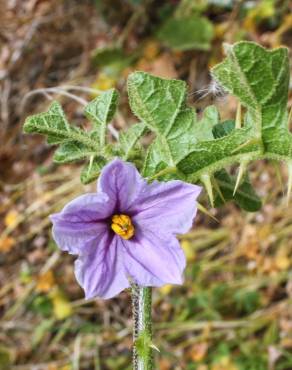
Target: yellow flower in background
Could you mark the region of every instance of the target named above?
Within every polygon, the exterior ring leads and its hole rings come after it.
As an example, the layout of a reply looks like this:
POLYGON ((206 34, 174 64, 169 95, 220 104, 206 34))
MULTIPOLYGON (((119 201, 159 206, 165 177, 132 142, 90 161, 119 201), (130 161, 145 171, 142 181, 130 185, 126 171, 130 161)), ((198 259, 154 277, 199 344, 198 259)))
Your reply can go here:
POLYGON ((184 251, 184 252, 186 256, 187 261, 193 261, 195 259, 196 255, 196 254, 195 250, 193 246, 189 240, 182 240, 181 242, 181 246, 184 251))
POLYGON ((19 215, 17 211, 15 210, 10 210, 6 215, 4 219, 4 224, 8 227, 13 227, 17 222, 17 220, 19 215))
POLYGON ((58 320, 62 320, 66 318, 71 316, 73 313, 73 309, 69 301, 66 297, 63 292, 61 292, 59 288, 55 287, 51 292, 49 295, 52 301, 53 305, 53 309, 54 315, 58 320))
POLYGON ((37 292, 46 293, 47 293, 52 289, 55 284, 55 280, 53 272, 50 270, 43 274, 42 274, 37 278, 36 289, 37 292))

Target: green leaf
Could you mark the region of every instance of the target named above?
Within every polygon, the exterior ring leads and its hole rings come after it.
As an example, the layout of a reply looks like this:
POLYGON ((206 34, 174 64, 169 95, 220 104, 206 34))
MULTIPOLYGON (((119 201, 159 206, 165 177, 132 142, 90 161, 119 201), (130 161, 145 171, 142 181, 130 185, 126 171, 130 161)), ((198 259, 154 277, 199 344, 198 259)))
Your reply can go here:
POLYGON ((93 141, 86 132, 83 131, 78 128, 69 125, 61 106, 58 102, 53 102, 49 108, 47 112, 34 115, 28 117, 25 121, 23 129, 25 133, 34 133, 46 135, 48 138, 48 144, 57 144, 68 141, 75 141, 81 143, 91 149, 96 151, 100 150, 98 144, 93 141))
POLYGON ((113 90, 103 94, 92 102, 87 107, 88 113, 95 122, 95 129, 89 133, 68 124, 63 111, 59 103, 55 102, 52 104, 47 112, 28 117, 25 122, 24 129, 25 132, 36 133, 47 135, 49 144, 60 144, 54 155, 54 161, 58 163, 67 163, 82 160, 86 158, 90 158, 89 163, 82 172, 81 177, 81 181, 86 184, 97 178, 100 172, 101 168, 105 165, 107 161, 104 156, 111 158, 111 145, 101 147, 99 142, 101 133, 105 128, 107 123, 112 117, 114 113, 117 96, 113 90))
POLYGON ((195 128, 195 136, 198 141, 205 141, 212 140, 214 137, 213 133, 213 129, 219 122, 219 113, 216 107, 212 105, 206 108, 203 113, 202 119, 196 123, 195 128))
POLYGON ((287 106, 287 95, 289 80, 289 71, 288 50, 285 48, 280 48, 270 51, 252 42, 240 42, 232 46, 226 44, 225 48, 227 55, 226 59, 221 63, 215 66, 211 72, 215 79, 230 93, 238 98, 242 104, 247 108, 252 120, 258 136, 262 136, 261 130, 280 126, 285 127, 287 106))
POLYGON ((213 68, 212 73, 215 79, 221 83, 226 90, 238 97, 241 102, 247 109, 246 122, 253 125, 255 129, 254 137, 262 139, 263 156, 270 159, 281 160, 288 162, 292 160, 292 136, 288 128, 288 118, 287 109, 289 78, 290 77, 289 68, 288 50, 282 47, 271 51, 251 42, 240 42, 232 46, 226 47, 227 57, 223 62, 213 68))
POLYGON ((37 133, 47 135, 52 135, 57 140, 61 140, 69 138, 71 128, 65 116, 61 106, 58 102, 53 102, 49 108, 47 112, 27 117, 23 128, 25 133, 37 133))
POLYGON ((120 66, 119 70, 120 69, 123 69, 128 66, 131 62, 133 58, 126 55, 122 48, 121 48, 114 46, 107 46, 109 47, 100 48, 96 49, 94 54, 93 61, 94 64, 99 67, 104 67, 112 65, 120 66))
MULTIPOLYGON (((236 191, 235 195, 233 194, 236 182, 236 177, 229 175, 226 170, 223 169, 217 172, 216 172, 214 176, 220 188, 220 190, 226 202, 229 201, 234 200, 239 207, 244 210, 248 212, 255 212, 262 208, 262 203, 260 199, 257 195, 250 182, 247 175, 244 179, 242 183, 236 191)), ((220 207, 224 201, 218 195, 215 199, 215 207, 220 207)))
POLYGON ((110 89, 100 95, 88 104, 85 108, 85 113, 88 118, 94 123, 95 129, 99 135, 99 142, 101 148, 105 145, 106 131, 107 124, 111 121, 116 111, 117 106, 118 102, 118 92, 114 89, 110 89))
POLYGON ((131 152, 134 148, 137 142, 145 133, 147 131, 146 126, 144 123, 138 123, 133 125, 128 129, 120 134, 119 140, 120 142, 120 148, 123 154, 123 157, 126 161, 129 157, 131 152))
POLYGON ((102 169, 106 164, 107 163, 105 159, 106 158, 104 158, 100 156, 95 156, 97 157, 91 157, 90 161, 89 162, 83 169, 81 173, 81 182, 84 184, 88 184, 98 178, 102 169))
POLYGON ((210 44, 214 34, 213 26, 211 22, 206 18, 201 16, 195 15, 183 17, 171 17, 163 24, 158 33, 158 38, 167 46, 176 50, 191 50, 189 49, 207 50, 210 48, 210 44))
POLYGON ((219 139, 207 142, 199 142, 191 152, 177 164, 179 170, 189 175, 188 180, 192 182, 197 181, 203 173, 211 174, 228 165, 235 163, 247 162, 261 158, 266 158, 289 161, 292 155, 292 136, 288 131, 287 108, 287 99, 289 75, 287 48, 281 48, 269 51, 260 46, 250 42, 240 42, 232 46, 226 47, 227 55, 226 59, 212 69, 212 75, 222 86, 225 90, 239 98, 241 104, 245 106, 247 110, 244 121, 244 126, 219 139))
MULTIPOLYGON (((214 174, 214 177, 219 187, 225 201, 226 202, 233 200, 237 203, 239 207, 249 212, 256 212, 261 208, 262 204, 260 199, 257 195, 250 182, 248 175, 246 175, 241 184, 234 195, 234 190, 236 183, 236 177, 229 175, 226 170, 222 169, 214 174)), ((215 139, 220 138, 226 136, 232 132, 235 128, 235 122, 231 120, 228 120, 221 123, 219 123, 213 127, 213 134, 215 139)), ((217 195, 215 199, 215 207, 219 207, 223 204, 223 200, 221 196, 217 195)))
MULTIPOLYGON (((106 145, 106 126, 113 116, 117 103, 117 93, 112 90, 101 95, 86 107, 86 114, 93 122, 94 128, 90 133, 69 125, 59 104, 54 102, 48 112, 27 118, 24 127, 25 132, 45 134, 51 144, 62 144, 55 155, 55 159, 61 163, 89 157, 90 161, 82 173, 82 182, 88 183, 97 177, 103 165, 117 153, 121 154, 124 159, 132 158, 135 151, 135 160, 139 160, 139 168, 143 157, 142 151, 136 155, 138 148, 137 141, 149 130, 153 133, 154 139, 148 147, 144 162, 143 175, 151 180, 155 178, 166 180, 170 178, 179 178, 192 183, 215 177, 226 200, 233 198, 241 207, 250 211, 260 208, 260 202, 246 177, 240 186, 236 183, 237 193, 233 196, 235 181, 223 168, 240 162, 240 174, 244 173, 245 166, 253 160, 262 159, 285 160, 292 169, 292 135, 289 133, 287 107, 289 76, 288 50, 284 48, 269 51, 251 42, 241 42, 225 48, 227 55, 224 61, 212 69, 212 76, 227 92, 233 94, 245 108, 241 128, 234 128, 233 120, 219 124, 219 115, 215 107, 207 107, 201 119, 197 120, 195 111, 186 105, 186 84, 182 81, 161 79, 142 72, 130 74, 128 82, 129 101, 133 112, 141 122, 120 135, 121 142, 115 145, 106 145)), ((186 41, 193 35, 189 30, 189 24, 186 20, 183 32, 187 30, 186 41)), ((178 26, 170 29, 176 36, 182 32, 178 26)), ((182 16, 165 22, 177 22, 182 16)), ((193 22, 195 17, 187 16, 193 22)), ((197 31, 195 37, 202 36, 197 31)))
POLYGON ((89 157, 96 154, 96 152, 92 150, 85 145, 81 143, 77 142, 67 142, 65 143, 60 145, 60 147, 56 150, 53 158, 56 163, 67 163, 81 160, 87 157, 89 157))
POLYGON ((233 120, 227 120, 216 124, 212 129, 212 133, 215 139, 217 139, 226 136, 232 132, 235 128, 235 121, 233 120))
POLYGON ((146 157, 144 169, 144 176, 151 176, 161 169, 164 165, 174 167, 176 163, 187 154, 196 142, 194 124, 196 117, 194 110, 186 106, 185 102, 186 96, 186 86, 183 81, 162 79, 142 72, 135 72, 129 76, 128 83, 128 90, 130 103, 133 113, 152 131, 156 134, 156 138, 150 146, 146 157))

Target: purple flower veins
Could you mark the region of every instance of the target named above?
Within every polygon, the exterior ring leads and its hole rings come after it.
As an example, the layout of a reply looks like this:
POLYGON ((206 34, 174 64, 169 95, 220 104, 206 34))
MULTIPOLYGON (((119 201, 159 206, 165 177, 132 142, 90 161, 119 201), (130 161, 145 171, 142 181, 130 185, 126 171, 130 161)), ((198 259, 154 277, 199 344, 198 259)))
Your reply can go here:
POLYGON ((103 168, 98 181, 97 192, 82 195, 67 204, 61 212, 51 216, 53 227, 53 237, 57 244, 62 250, 78 256, 75 262, 75 274, 79 284, 83 287, 87 299, 95 297, 110 298, 129 287, 131 281, 141 286, 161 286, 168 283, 181 284, 183 280, 183 272, 186 264, 184 254, 175 235, 185 233, 190 229, 197 210, 196 200, 201 190, 199 186, 189 184, 178 180, 165 182, 155 181, 149 184, 139 173, 134 165, 115 159, 103 168))

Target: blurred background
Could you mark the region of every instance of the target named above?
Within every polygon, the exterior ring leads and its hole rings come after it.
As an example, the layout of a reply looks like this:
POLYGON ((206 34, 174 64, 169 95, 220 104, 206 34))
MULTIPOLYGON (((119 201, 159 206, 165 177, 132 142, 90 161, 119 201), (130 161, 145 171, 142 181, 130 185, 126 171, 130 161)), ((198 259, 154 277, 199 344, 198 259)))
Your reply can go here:
MULTIPOLYGON (((131 324, 130 295, 127 291, 109 301, 85 301, 73 274, 73 257, 60 253, 52 240, 48 215, 61 209, 64 204, 79 194, 95 187, 80 185, 78 165, 58 166, 52 163, 52 150, 41 136, 23 136, 22 127, 26 115, 46 110, 52 99, 60 101, 73 124, 84 126, 88 124, 82 113, 84 103, 94 98, 100 91, 115 87, 121 92, 120 106, 112 125, 118 130, 133 124, 134 118, 129 111, 126 90, 126 77, 133 70, 143 70, 162 77, 184 79, 188 85, 188 103, 196 108, 198 115, 208 104, 216 104, 223 119, 235 117, 236 100, 217 91, 210 78, 209 68, 223 59, 222 44, 251 39, 269 48, 292 45, 292 5, 290 1, 265 0, 259 1, 205 0, 160 1, 142 0, 2 0, 0 16, 0 219, 0 370, 131 370, 131 324)), ((258 213, 246 213, 232 203, 211 212, 218 221, 201 213, 197 218, 195 228, 181 240, 188 260, 185 285, 178 287, 167 286, 154 291, 155 345, 161 350, 157 355, 157 370, 292 370, 292 207, 286 205, 285 192, 287 173, 285 167, 281 168, 282 182, 272 164, 258 162, 250 167, 251 180, 263 201, 263 208, 258 213)), ((209 209, 208 199, 203 196, 201 202, 209 209)))

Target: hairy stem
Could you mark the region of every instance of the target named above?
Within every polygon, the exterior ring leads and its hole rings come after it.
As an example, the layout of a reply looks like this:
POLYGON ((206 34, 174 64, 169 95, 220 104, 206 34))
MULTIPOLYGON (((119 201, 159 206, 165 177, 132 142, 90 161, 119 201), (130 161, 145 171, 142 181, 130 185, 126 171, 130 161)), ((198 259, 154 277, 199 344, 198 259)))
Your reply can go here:
POLYGON ((152 317, 151 313, 152 301, 152 288, 140 287, 136 284, 132 286, 132 297, 133 319, 133 338, 134 342, 133 355, 133 370, 153 370, 153 366, 152 339, 152 317))

